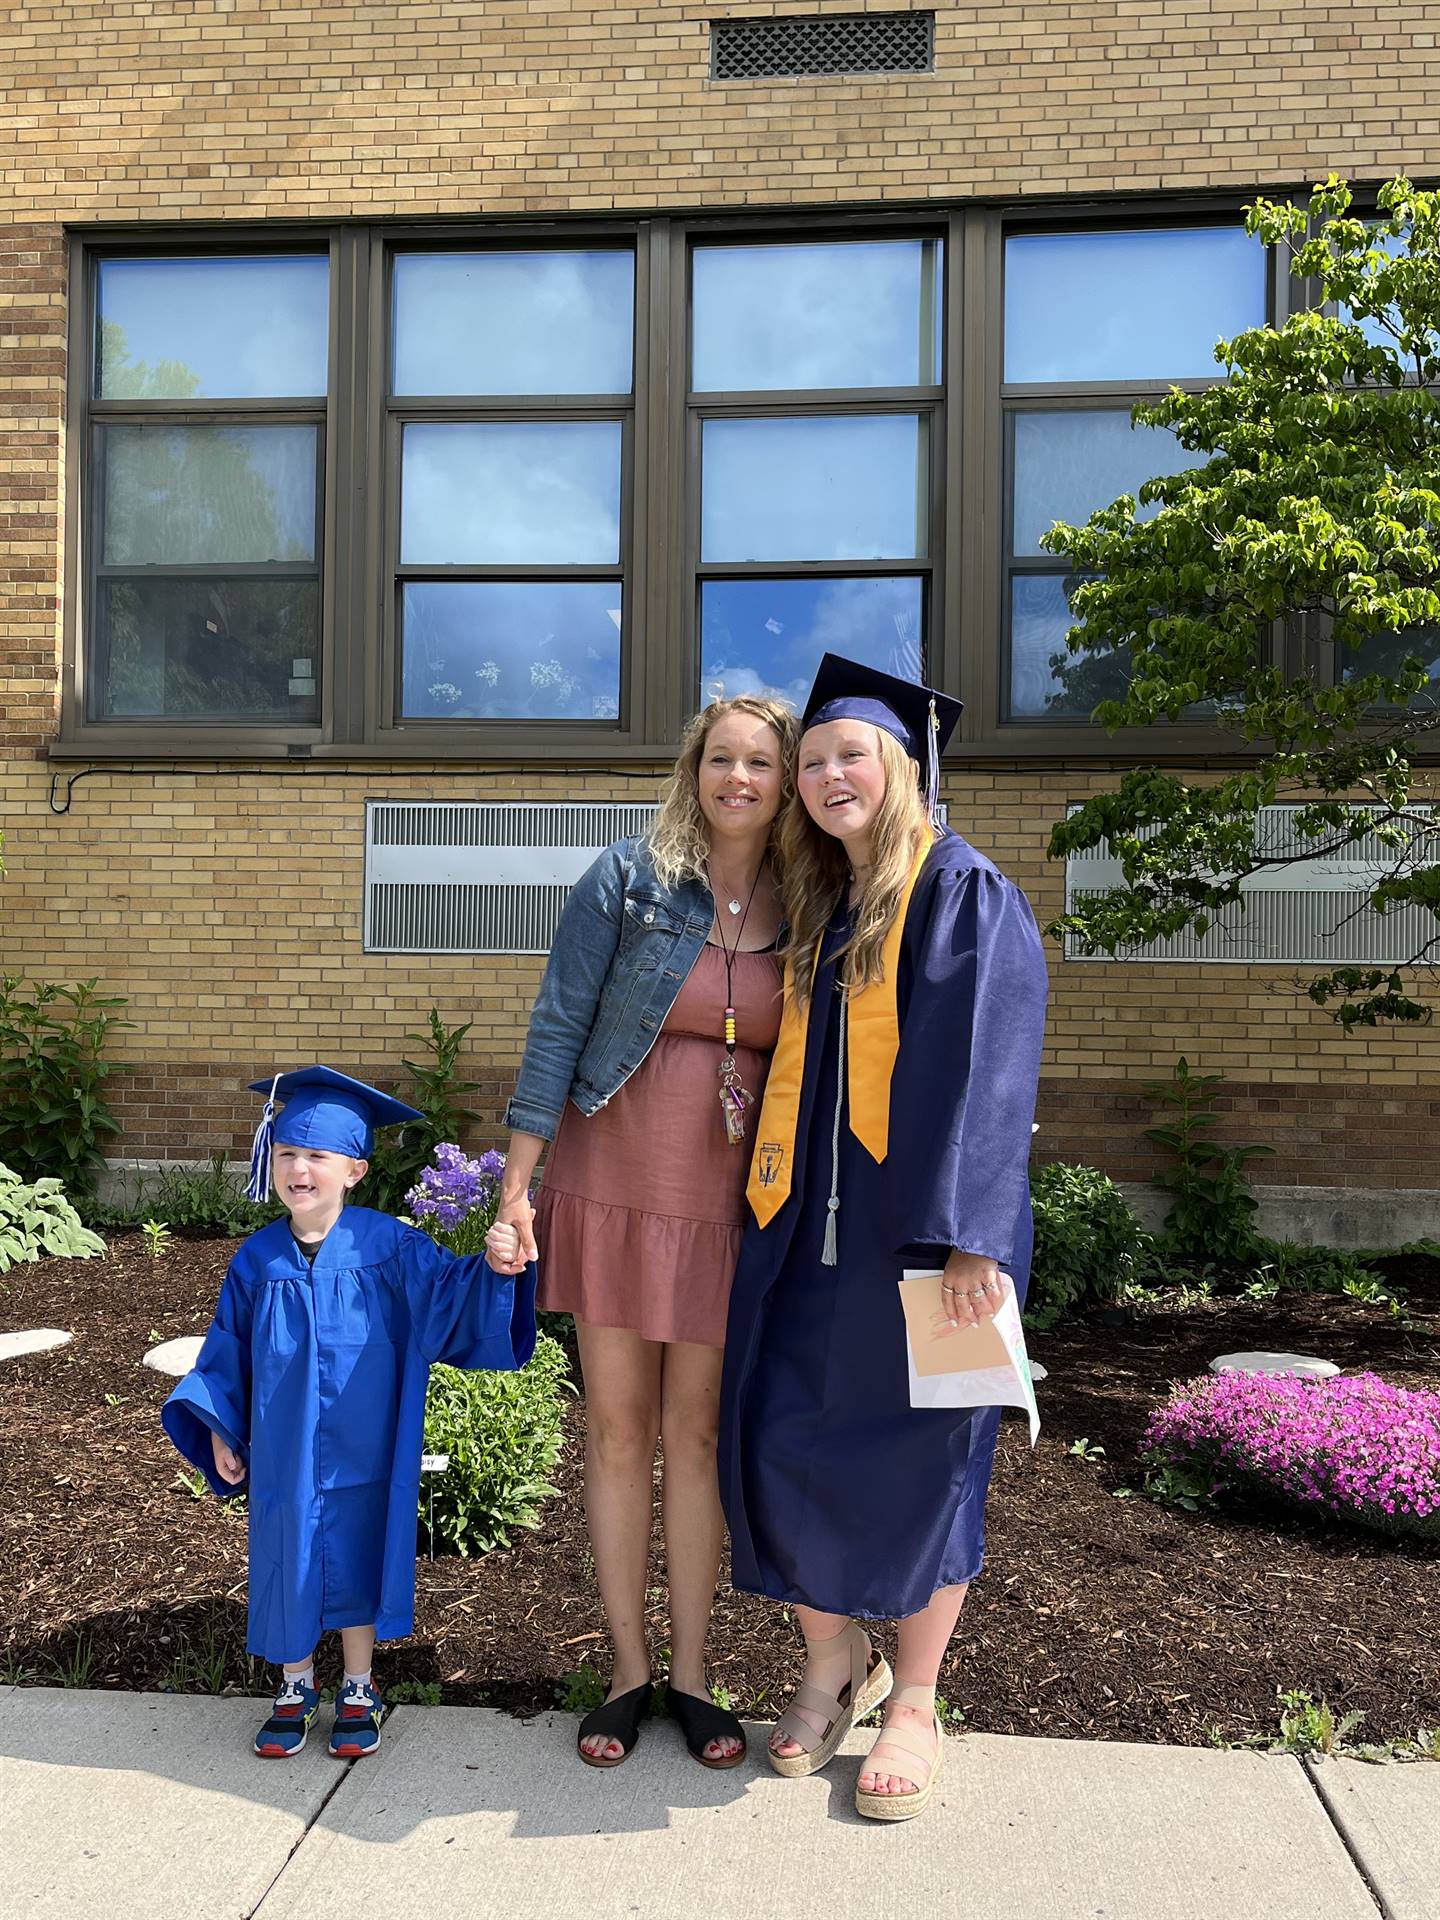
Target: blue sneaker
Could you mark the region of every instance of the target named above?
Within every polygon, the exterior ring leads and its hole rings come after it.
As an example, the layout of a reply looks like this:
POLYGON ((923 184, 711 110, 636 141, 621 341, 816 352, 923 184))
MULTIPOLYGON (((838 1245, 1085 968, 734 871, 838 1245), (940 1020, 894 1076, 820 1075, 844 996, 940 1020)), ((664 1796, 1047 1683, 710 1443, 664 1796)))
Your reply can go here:
POLYGON ((364 1757, 375 1752, 380 1744, 381 1725, 389 1710, 375 1687, 350 1682, 343 1686, 336 1700, 335 1721, 329 1743, 329 1754, 338 1758, 364 1757))
POLYGON ((260 1757, 292 1757, 302 1751, 319 1705, 318 1691, 299 1682, 283 1680, 274 1698, 271 1716, 256 1735, 253 1749, 260 1757))

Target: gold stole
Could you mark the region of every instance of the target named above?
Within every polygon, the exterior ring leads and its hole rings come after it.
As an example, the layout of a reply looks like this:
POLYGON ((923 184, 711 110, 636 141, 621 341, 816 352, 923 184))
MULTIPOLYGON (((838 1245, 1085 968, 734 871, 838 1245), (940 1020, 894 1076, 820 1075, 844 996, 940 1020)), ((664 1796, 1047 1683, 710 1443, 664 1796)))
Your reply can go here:
MULTIPOLYGON (((905 921, 913 891, 933 843, 927 838, 903 891, 882 948, 882 979, 849 996, 847 1009, 849 1122, 851 1132, 877 1163, 884 1163, 888 1149, 890 1084, 899 1045, 896 981, 905 921)), ((809 1005, 803 1015, 795 1006, 790 966, 787 962, 784 1002, 779 1038, 769 1071, 747 1188, 747 1198, 761 1228, 767 1225, 789 1196, 806 1053, 809 1005)))

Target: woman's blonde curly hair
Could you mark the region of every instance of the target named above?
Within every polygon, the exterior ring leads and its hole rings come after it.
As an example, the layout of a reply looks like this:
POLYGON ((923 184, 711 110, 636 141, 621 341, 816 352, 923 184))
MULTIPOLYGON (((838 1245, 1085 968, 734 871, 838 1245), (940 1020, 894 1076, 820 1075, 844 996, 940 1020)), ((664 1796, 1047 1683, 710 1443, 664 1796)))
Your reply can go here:
POLYGON ((722 720, 734 714, 750 714, 768 725, 777 736, 782 801, 771 829, 770 852, 772 867, 778 869, 778 829, 794 797, 794 763, 799 734, 797 719, 789 705, 766 696, 748 694, 712 702, 687 723, 673 769, 662 791, 659 812, 647 835, 648 850, 661 884, 671 888, 690 878, 709 886, 710 834, 699 803, 698 770, 710 732, 722 720))
MULTIPOLYGON (((854 931, 838 955, 846 988, 854 990, 878 982, 882 976, 882 950, 919 854, 936 837, 919 787, 917 765, 890 733, 875 727, 886 786, 870 835, 871 866, 864 879, 857 904, 854 931)), ((841 841, 816 824, 797 792, 779 824, 784 908, 789 930, 787 981, 797 1006, 802 1010, 809 1004, 818 952, 829 921, 851 879, 851 868, 841 841)))

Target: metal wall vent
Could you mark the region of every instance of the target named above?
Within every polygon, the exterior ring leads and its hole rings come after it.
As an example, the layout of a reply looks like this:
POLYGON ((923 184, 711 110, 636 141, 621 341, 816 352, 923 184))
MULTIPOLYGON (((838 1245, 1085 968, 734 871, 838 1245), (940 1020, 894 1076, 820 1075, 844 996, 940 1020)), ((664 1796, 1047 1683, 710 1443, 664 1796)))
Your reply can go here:
POLYGON ((712 78, 716 80, 749 79, 931 71, 933 66, 933 12, 896 12, 715 21, 711 23, 712 78))
MULTIPOLYGON (((1402 864, 1431 863, 1440 857, 1440 823, 1433 808, 1415 806, 1410 812, 1428 825, 1416 826, 1407 854, 1368 834, 1345 850, 1343 857, 1259 872, 1241 883, 1246 905, 1224 911, 1203 937, 1191 933, 1122 950, 1113 959, 1125 961, 1304 965, 1390 965, 1405 962, 1436 934, 1435 917, 1422 907, 1405 907, 1378 916, 1362 904, 1377 880, 1402 864)), ((1105 844, 1067 859, 1066 910, 1122 883, 1120 869, 1105 844)), ((1308 844, 1294 829, 1297 805, 1262 808, 1256 823, 1256 849, 1270 857, 1303 852, 1308 844)), ((1066 959, 1109 961, 1112 955, 1082 953, 1073 938, 1066 938, 1066 959)))
POLYGON ((379 953, 542 954, 548 952, 568 892, 601 850, 616 839, 643 832, 656 812, 651 804, 549 803, 506 804, 372 801, 366 803, 364 950, 379 953))

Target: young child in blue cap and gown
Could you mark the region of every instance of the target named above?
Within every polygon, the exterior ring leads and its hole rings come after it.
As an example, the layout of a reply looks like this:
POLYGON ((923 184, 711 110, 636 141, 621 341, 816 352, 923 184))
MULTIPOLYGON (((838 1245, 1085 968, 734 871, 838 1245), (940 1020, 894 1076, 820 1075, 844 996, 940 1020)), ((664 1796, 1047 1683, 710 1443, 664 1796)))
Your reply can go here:
POLYGON ((968 1583, 982 1568, 984 1506, 997 1438, 999 1409, 913 1409, 899 1283, 906 1268, 944 1272, 937 1338, 994 1314, 1010 1278, 1023 1301, 1032 1242, 1027 1170, 1047 989, 1044 953, 1027 900, 981 853, 935 822, 940 755, 960 704, 836 656, 826 656, 806 707, 794 801, 781 838, 790 940, 781 1031, 758 1124, 748 1192, 754 1216, 742 1245, 729 1311, 719 1444, 722 1495, 731 1535, 733 1585, 796 1608, 808 1644, 805 1680, 771 1736, 770 1762, 783 1775, 809 1774, 827 1763, 853 1720, 891 1696, 883 1731, 859 1779, 856 1808, 873 1819, 906 1819, 924 1808, 942 1755, 934 1686, 968 1583), (895 1676, 858 1621, 900 1619, 895 1676))
POLYGON ((534 1265, 513 1279, 494 1273, 483 1256, 459 1257, 390 1215, 344 1203, 365 1174, 376 1127, 422 1118, 413 1108, 327 1067, 317 1066, 251 1084, 269 1096, 252 1153, 250 1196, 263 1200, 271 1181, 288 1214, 250 1235, 233 1258, 196 1365, 166 1401, 161 1418, 172 1441, 221 1497, 249 1494, 249 1651, 284 1669, 270 1717, 255 1738, 256 1753, 287 1758, 302 1751, 319 1703, 313 1655, 322 1632, 340 1630, 346 1670, 328 1750, 346 1759, 375 1752, 386 1708, 370 1673, 374 1640, 403 1637, 413 1628, 418 1501, 424 1410, 430 1364, 502 1371, 522 1368, 535 1348, 534 1265))

